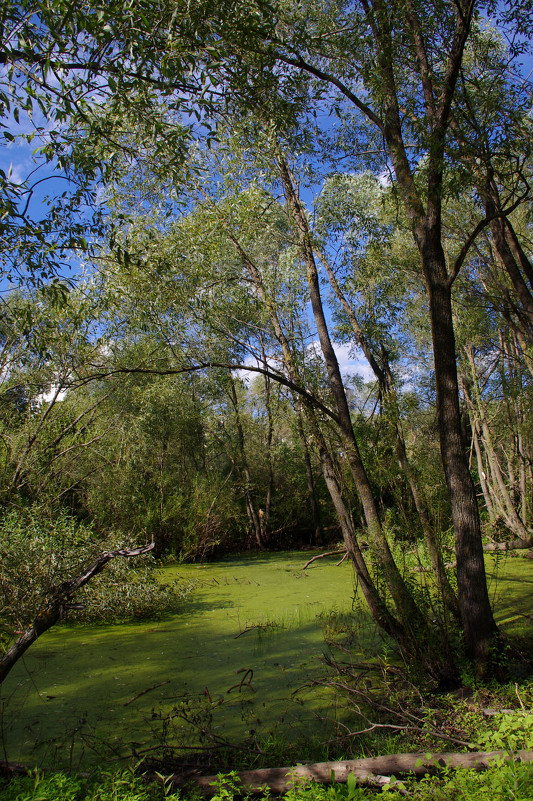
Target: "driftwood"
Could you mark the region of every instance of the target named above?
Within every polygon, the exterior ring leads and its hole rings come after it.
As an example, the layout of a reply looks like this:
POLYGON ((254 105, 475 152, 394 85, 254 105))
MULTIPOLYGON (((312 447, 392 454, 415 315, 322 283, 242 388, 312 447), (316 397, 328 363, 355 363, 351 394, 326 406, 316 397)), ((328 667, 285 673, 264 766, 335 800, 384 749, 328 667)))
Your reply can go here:
POLYGON ((310 559, 303 565, 302 570, 304 570, 311 564, 315 561, 329 556, 337 555, 342 556, 341 562, 337 563, 339 564, 347 558, 347 552, 345 548, 341 550, 337 550, 326 552, 316 555, 310 559))
POLYGON ((104 552, 97 557, 93 564, 78 576, 60 585, 51 595, 37 615, 32 623, 0 658, 0 684, 2 683, 16 663, 40 636, 63 618, 71 605, 70 602, 74 594, 85 585, 96 575, 101 572, 107 563, 118 556, 129 558, 144 554, 154 549, 154 542, 147 545, 130 549, 119 549, 114 551, 104 552))
MULTIPOLYGON (((358 784, 369 786, 379 786, 389 783, 391 775, 409 774, 420 777, 444 768, 461 768, 481 770, 488 768, 494 760, 509 759, 509 754, 504 751, 457 753, 450 752, 437 754, 419 753, 405 753, 335 762, 310 763, 293 767, 269 768, 239 772, 238 777, 245 792, 259 792, 266 787, 276 793, 286 793, 296 782, 310 780, 320 783, 336 782, 345 783, 349 775, 353 774, 358 784)), ((218 792, 216 786, 220 782, 215 775, 208 776, 184 777, 175 775, 168 778, 174 787, 182 787, 193 781, 206 795, 213 795, 218 792)), ((533 751, 518 751, 512 758, 528 763, 533 762, 533 751)))

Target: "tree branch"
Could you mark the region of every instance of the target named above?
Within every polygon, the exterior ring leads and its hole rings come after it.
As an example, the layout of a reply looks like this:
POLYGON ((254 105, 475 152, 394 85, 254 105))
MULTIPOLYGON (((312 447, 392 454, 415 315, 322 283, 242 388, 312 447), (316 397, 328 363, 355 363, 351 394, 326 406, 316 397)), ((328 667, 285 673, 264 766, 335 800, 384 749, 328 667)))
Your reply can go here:
POLYGON ((351 102, 370 120, 377 126, 380 131, 383 131, 383 124, 379 117, 373 112, 371 108, 361 101, 341 80, 330 74, 310 64, 300 57, 294 58, 277 54, 278 60, 282 62, 295 67, 337 87, 346 98, 351 102))
POLYGON ((33 622, 16 641, 0 658, 0 684, 3 682, 16 663, 40 636, 64 617, 70 601, 74 594, 92 579, 96 575, 101 572, 107 563, 118 556, 129 558, 147 553, 154 548, 154 542, 150 544, 130 549, 120 549, 101 553, 90 567, 74 578, 63 583, 51 596, 36 616, 33 622))
POLYGON ((281 374, 261 367, 245 364, 208 361, 182 367, 165 369, 135 367, 131 368, 115 368, 90 374, 83 379, 83 383, 87 383, 93 380, 109 378, 115 375, 124 374, 177 375, 212 368, 219 368, 234 371, 242 370, 261 374, 286 387, 301 397, 310 406, 318 409, 335 422, 339 423, 338 415, 309 392, 281 374))

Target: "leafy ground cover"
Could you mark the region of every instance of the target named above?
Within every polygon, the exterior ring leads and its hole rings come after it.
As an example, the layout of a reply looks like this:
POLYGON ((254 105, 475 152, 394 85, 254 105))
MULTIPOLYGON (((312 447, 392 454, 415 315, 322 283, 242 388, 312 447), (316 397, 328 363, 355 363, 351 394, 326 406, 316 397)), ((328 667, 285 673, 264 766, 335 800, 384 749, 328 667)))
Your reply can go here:
MULTIPOLYGON (((533 770, 531 766, 512 762, 483 772, 459 771, 425 779, 418 782, 395 782, 379 791, 358 787, 354 783, 325 785, 310 783, 297 784, 288 792, 280 797, 280 801, 368 801, 373 798, 384 797, 390 801, 399 801, 407 797, 415 801, 469 801, 475 797, 492 801, 530 801, 533 797, 533 770)), ((89 780, 59 773, 48 775, 36 773, 13 779, 10 783, 0 784, 0 801, 164 801, 198 801, 200 796, 174 791, 166 781, 148 782, 130 772, 93 777, 89 780)), ((214 801, 231 801, 235 798, 248 799, 239 789, 238 783, 231 776, 221 779, 214 801)), ((256 797, 261 801, 267 801, 271 797, 267 791, 256 797)))

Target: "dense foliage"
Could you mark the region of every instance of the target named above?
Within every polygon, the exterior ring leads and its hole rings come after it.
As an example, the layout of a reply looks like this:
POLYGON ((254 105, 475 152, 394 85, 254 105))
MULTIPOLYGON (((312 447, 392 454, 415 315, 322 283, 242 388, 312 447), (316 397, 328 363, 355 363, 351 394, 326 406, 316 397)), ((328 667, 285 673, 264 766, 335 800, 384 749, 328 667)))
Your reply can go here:
MULTIPOLYGON (((28 627, 47 600, 62 583, 84 571, 102 550, 116 548, 116 535, 103 540, 95 535, 93 530, 62 513, 56 515, 53 520, 44 518, 41 510, 33 508, 19 508, 5 513, 0 520, 0 646, 4 648, 28 627)), ((132 562, 118 559, 113 560, 105 573, 96 576, 90 585, 81 589, 72 608, 65 607, 64 619, 84 622, 112 622, 158 616, 170 611, 175 612, 180 602, 191 588, 184 585, 164 585, 156 579, 154 560, 148 555, 132 562)))
POLYGON ((40 209, 35 178, 1 173, 3 257, 13 285, 1 324, 1 494, 4 506, 39 502, 49 513, 90 520, 98 537, 148 533, 162 554, 201 559, 221 549, 320 543, 341 537, 375 621, 406 658, 420 661, 443 689, 459 681, 458 640, 481 676, 492 672, 502 645, 487 589, 482 548, 531 546, 533 274, 531 235, 531 85, 527 68, 532 23, 530 3, 498 4, 463 0, 388 4, 378 0, 266 4, 258 0, 132 4, 27 0, 2 10, 1 122, 5 140, 39 141, 34 158, 45 163, 45 177, 68 180, 40 209), (424 594, 398 555, 406 542, 420 549, 433 574, 424 594), (364 366, 367 382, 344 375, 339 356, 343 349, 364 366), (453 529, 454 553, 452 568, 441 546, 453 529), (77 280, 60 281, 63 264, 77 268, 77 280))

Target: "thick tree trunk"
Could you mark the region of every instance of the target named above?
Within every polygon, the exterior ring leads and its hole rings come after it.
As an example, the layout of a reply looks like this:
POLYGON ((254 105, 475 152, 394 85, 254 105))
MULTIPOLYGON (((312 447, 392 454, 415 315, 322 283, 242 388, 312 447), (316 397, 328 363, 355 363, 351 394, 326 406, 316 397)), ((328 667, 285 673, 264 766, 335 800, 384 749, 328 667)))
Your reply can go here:
POLYGON ((458 594, 466 648, 481 670, 485 669, 490 649, 498 632, 491 608, 486 581, 478 506, 462 435, 456 356, 451 297, 451 288, 447 279, 444 256, 439 237, 437 242, 426 241, 422 253, 424 270, 428 286, 434 357, 437 409, 441 455, 450 501, 455 533, 455 547, 457 566, 458 594))

